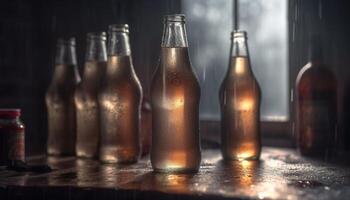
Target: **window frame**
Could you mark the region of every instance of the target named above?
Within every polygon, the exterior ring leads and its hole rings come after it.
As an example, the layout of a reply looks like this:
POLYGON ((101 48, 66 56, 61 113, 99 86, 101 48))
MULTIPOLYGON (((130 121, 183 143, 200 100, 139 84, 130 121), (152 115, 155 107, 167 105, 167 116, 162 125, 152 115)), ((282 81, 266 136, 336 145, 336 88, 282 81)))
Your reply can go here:
MULTIPOLYGON (((263 145, 269 146, 288 147, 295 147, 294 125, 293 121, 294 117, 293 98, 293 94, 296 74, 298 73, 298 69, 292 67, 291 58, 293 51, 291 43, 290 31, 294 29, 293 28, 290 22, 291 17, 292 13, 290 11, 291 6, 291 2, 289 0, 287 3, 287 50, 287 66, 288 70, 287 83, 287 87, 286 89, 290 92, 287 92, 288 106, 288 114, 287 119, 282 121, 276 120, 262 120, 260 116, 260 131, 263 145)), ((202 139, 202 143, 205 142, 220 144, 220 120, 214 120, 200 119, 200 131, 202 139)), ((238 18, 239 12, 238 0, 233 0, 233 26, 236 30, 239 26, 239 22, 238 18)))

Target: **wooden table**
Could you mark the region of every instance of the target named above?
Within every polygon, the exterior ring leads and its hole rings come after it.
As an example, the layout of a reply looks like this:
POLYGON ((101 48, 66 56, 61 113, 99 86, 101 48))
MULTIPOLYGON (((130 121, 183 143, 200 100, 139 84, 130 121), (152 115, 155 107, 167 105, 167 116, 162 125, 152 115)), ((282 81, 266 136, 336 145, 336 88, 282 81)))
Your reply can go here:
POLYGON ((248 161, 224 163, 218 150, 203 150, 202 163, 200 170, 197 174, 188 175, 162 174, 153 173, 148 158, 143 158, 138 164, 126 165, 102 164, 94 160, 85 160, 72 157, 57 158, 49 157, 34 157, 30 159, 30 163, 46 163, 54 169, 52 172, 43 174, 25 173, 4 170, 0 170, 0 199, 102 199, 228 199, 350 199, 350 167, 343 166, 302 158, 293 150, 277 148, 264 148, 260 162, 248 161))

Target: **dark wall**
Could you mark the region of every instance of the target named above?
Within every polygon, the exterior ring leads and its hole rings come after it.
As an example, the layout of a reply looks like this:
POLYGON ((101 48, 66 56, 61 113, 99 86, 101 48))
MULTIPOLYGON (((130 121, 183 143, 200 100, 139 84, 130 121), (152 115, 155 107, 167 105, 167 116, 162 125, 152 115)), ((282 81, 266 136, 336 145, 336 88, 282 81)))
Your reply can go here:
MULTIPOLYGON (((56 1, 52 0, 2 0, 0 8, 0 107, 17 107, 22 109, 23 113, 22 118, 26 125, 26 148, 30 155, 45 152, 47 132, 47 123, 44 96, 52 75, 55 50, 55 42, 58 36, 75 36, 77 40, 77 49, 79 66, 81 71, 83 65, 85 50, 86 32, 107 30, 108 24, 121 23, 128 23, 130 27, 131 42, 134 64, 136 71, 139 76, 146 95, 149 91, 150 80, 158 59, 162 30, 162 15, 181 12, 180 0, 108 0, 104 1, 82 0, 71 1, 67 0, 56 1)), ((333 69, 337 77, 339 85, 338 103, 339 113, 339 133, 338 138, 340 146, 350 149, 350 145, 346 146, 350 141, 350 80, 350 28, 349 24, 350 16, 350 7, 346 0, 289 0, 290 75, 290 86, 294 86, 296 74, 300 68, 306 64, 308 40, 309 35, 316 32, 322 36, 325 53, 325 60, 333 69)))
POLYGON ((108 24, 125 23, 130 24, 130 36, 135 70, 139 76, 146 95, 148 94, 151 76, 158 59, 162 30, 162 15, 180 12, 180 1, 166 0, 109 0, 104 1, 82 0, 73 1, 65 0, 58 1, 52 0, 34 0, 30 1, 22 0, 2 0, 0 8, 0 107, 7 108, 22 108, 22 119, 26 126, 26 146, 27 154, 31 155, 45 152, 47 133, 47 123, 44 96, 52 76, 55 50, 55 42, 58 37, 74 36, 77 40, 78 63, 81 72, 83 66, 85 50, 86 33, 94 31, 107 31, 108 24))
POLYGON ((298 71, 307 63, 308 55, 309 36, 316 34, 320 36, 323 49, 323 57, 324 61, 332 70, 335 74, 338 82, 338 119, 339 119, 337 136, 338 148, 342 150, 345 149, 350 150, 350 36, 350 28, 349 24, 350 16, 350 2, 345 0, 336 0, 332 1, 328 0, 290 0, 289 5, 289 25, 290 75, 290 84, 293 89, 298 71))

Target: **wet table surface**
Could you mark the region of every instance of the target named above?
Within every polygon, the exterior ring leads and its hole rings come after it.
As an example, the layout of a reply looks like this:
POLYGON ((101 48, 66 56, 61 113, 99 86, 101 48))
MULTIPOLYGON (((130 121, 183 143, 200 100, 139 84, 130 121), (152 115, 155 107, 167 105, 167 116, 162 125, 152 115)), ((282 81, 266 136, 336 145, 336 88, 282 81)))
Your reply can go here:
POLYGON ((189 175, 173 174, 161 174, 153 173, 148 157, 141 159, 138 164, 128 165, 102 164, 95 160, 79 159, 72 157, 57 158, 49 157, 34 157, 29 160, 31 164, 46 163, 53 168, 52 172, 39 174, 0 170, 0 199, 107 199, 231 199, 350 199, 350 167, 343 165, 338 165, 302 158, 293 149, 269 148, 264 148, 260 161, 247 161, 224 163, 221 159, 220 150, 203 150, 201 167, 198 173, 189 175))

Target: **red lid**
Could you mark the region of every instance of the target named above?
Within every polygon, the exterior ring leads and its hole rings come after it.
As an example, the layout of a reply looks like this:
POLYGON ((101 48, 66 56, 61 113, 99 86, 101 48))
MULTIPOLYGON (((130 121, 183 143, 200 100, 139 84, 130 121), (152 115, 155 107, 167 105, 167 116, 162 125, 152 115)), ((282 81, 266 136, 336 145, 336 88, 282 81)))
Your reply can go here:
POLYGON ((10 109, 6 108, 2 109, 0 107, 0 118, 12 118, 19 117, 21 113, 21 110, 19 109, 10 109))

